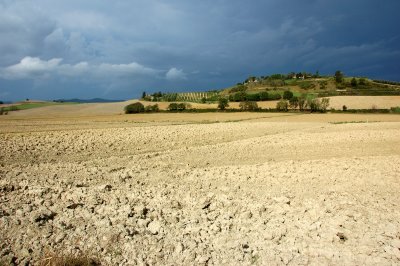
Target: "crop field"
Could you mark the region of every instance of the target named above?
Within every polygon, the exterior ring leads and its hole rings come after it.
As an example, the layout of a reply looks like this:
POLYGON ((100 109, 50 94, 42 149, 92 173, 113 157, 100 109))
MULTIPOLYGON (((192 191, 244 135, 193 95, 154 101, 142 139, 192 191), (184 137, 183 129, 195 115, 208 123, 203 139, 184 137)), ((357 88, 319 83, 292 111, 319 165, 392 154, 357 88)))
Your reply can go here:
POLYGON ((218 99, 218 97, 219 93, 215 92, 188 92, 186 93, 178 93, 177 97, 177 101, 197 102, 201 102, 202 100, 203 99, 208 100, 212 100, 214 101, 218 99))
POLYGON ((163 265, 251 265, 327 265, 397 265, 400 258, 400 148, 400 115, 237 113, 191 114, 94 115, 90 116, 4 116, 0 117, 0 245, 0 262, 7 264, 44 263, 46 259, 58 256, 93 258, 104 265, 158 264, 163 265))

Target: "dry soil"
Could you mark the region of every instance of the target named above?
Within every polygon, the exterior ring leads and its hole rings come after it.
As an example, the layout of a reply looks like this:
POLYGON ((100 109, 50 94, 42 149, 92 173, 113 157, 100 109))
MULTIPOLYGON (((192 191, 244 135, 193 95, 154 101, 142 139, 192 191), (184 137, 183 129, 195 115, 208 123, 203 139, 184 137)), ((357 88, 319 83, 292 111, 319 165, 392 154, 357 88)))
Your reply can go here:
POLYGON ((378 265, 394 265, 400 262, 400 115, 353 115, 331 114, 309 115, 251 113, 212 114, 167 114, 45 118, 41 117, 3 116, 0 120, 0 264, 46 263, 48 258, 58 255, 88 256, 96 258, 104 265, 378 265))

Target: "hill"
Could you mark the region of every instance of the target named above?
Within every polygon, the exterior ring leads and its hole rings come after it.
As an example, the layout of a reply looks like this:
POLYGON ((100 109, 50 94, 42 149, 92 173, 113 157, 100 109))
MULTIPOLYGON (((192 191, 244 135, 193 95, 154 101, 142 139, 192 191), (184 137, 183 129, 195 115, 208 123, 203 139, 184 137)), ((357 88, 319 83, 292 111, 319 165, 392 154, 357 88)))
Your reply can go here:
POLYGON ((339 73, 342 76, 323 76, 300 73, 296 74, 292 73, 287 75, 283 74, 275 74, 270 76, 250 77, 244 81, 238 83, 234 86, 224 89, 202 92, 167 93, 159 92, 144 95, 142 99, 146 101, 169 102, 181 101, 202 103, 211 102, 216 102, 220 96, 228 98, 230 102, 253 101, 273 101, 281 99, 285 91, 291 91, 297 97, 302 96, 306 98, 341 96, 400 96, 400 83, 391 81, 376 80, 360 77, 345 77, 339 73))

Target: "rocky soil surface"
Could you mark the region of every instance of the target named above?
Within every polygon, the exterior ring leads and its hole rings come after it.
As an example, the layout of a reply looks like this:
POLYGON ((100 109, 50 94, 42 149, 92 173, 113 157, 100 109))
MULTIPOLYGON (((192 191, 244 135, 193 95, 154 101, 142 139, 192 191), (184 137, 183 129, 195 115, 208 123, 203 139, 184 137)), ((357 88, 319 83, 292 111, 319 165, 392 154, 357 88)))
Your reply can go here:
POLYGON ((400 263, 400 122, 332 124, 325 123, 271 122, 229 122, 206 124, 166 125, 145 124, 129 127, 122 123, 104 126, 85 124, 83 129, 75 128, 66 130, 62 125, 58 130, 53 121, 50 131, 43 123, 27 125, 16 133, 0 126, 0 262, 19 265, 38 264, 53 254, 95 257, 104 265, 392 265, 400 263))

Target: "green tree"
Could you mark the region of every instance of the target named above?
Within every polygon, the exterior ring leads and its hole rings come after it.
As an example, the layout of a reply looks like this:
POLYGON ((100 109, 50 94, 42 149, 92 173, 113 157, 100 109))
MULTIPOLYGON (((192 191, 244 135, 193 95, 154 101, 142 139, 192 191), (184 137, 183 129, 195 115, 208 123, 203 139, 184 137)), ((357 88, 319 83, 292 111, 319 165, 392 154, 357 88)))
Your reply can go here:
POLYGON ((241 101, 245 101, 247 98, 247 94, 244 92, 238 92, 234 94, 234 101, 238 102, 241 101))
POLYGON ((307 101, 305 96, 303 95, 304 96, 300 96, 298 99, 298 104, 300 111, 304 111, 306 109, 307 105, 307 101))
POLYGON ((285 90, 287 91, 284 91, 283 95, 283 99, 288 100, 289 100, 293 97, 293 93, 289 90, 285 90))
POLYGON ((359 84, 362 85, 366 85, 366 81, 365 78, 360 78, 359 80, 359 84))
POLYGON ((264 91, 263 91, 259 93, 259 96, 261 101, 265 101, 268 100, 268 92, 264 91))
POLYGON ((145 108, 143 104, 139 102, 135 102, 137 103, 130 104, 126 106, 125 107, 124 109, 126 114, 139 113, 141 113, 145 111, 145 108))
POLYGON ((282 111, 287 112, 288 110, 288 102, 285 100, 281 100, 277 103, 276 108, 278 111, 282 111))
POLYGON ((187 107, 186 103, 179 103, 177 106, 178 110, 181 111, 182 111, 187 109, 187 107))
POLYGON ((289 100, 289 104, 290 108, 294 109, 298 109, 297 108, 299 104, 299 100, 298 97, 295 96, 290 99, 289 100))
POLYGON ((351 85, 352 87, 356 87, 358 84, 357 80, 353 77, 351 80, 351 85))
POLYGON ((146 93, 147 92, 143 91, 141 99, 145 99, 146 97, 146 93))
POLYGON ((178 109, 178 104, 176 103, 170 103, 167 109, 170 111, 177 111, 178 109))
POLYGON ((260 100, 260 96, 259 93, 250 93, 246 95, 246 100, 251 101, 258 101, 260 100))
POLYGON ((268 95, 268 99, 271 100, 278 100, 282 98, 282 96, 278 93, 272 93, 268 95))
POLYGON ((342 72, 339 70, 338 69, 335 73, 335 79, 337 83, 342 83, 343 81, 344 76, 342 72))
POLYGON ((219 98, 218 104, 218 108, 221 110, 225 110, 226 107, 229 107, 228 100, 228 99, 224 97, 220 97, 222 98, 219 98))
POLYGON ((159 107, 158 104, 154 104, 156 105, 149 105, 145 107, 145 111, 148 112, 157 112, 159 111, 159 107))
POLYGON ((201 100, 201 103, 204 103, 202 104, 206 103, 206 98, 204 96, 201 100))

